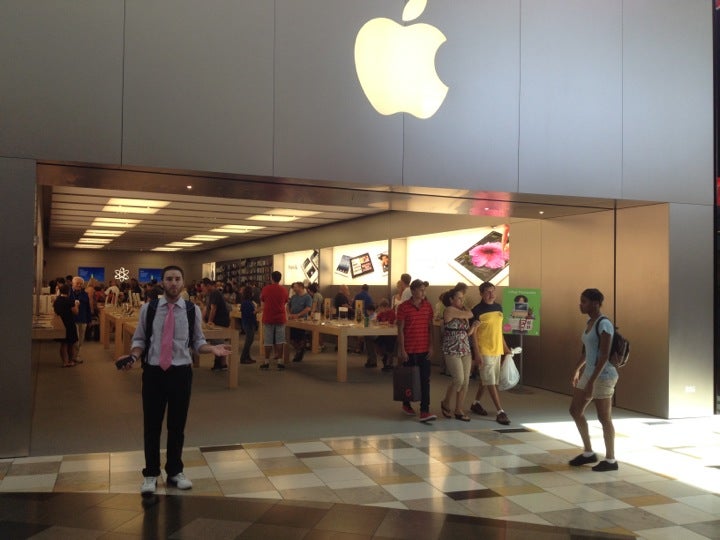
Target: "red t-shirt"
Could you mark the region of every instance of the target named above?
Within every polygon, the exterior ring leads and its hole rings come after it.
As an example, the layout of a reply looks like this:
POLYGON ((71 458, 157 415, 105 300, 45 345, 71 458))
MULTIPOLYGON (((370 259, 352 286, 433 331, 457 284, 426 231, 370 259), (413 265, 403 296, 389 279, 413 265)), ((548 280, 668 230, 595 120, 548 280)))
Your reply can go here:
POLYGON ((413 306, 412 299, 404 302, 399 305, 397 311, 397 321, 404 321, 404 344, 405 352, 409 354, 414 353, 421 353, 428 352, 430 344, 430 334, 429 329, 433 319, 433 312, 431 304, 424 298, 419 307, 413 306))
POLYGON ((378 322, 387 323, 393 324, 396 319, 395 311, 392 309, 388 309, 384 311, 377 314, 376 319, 378 322))
POLYGON ((263 305, 262 320, 264 324, 286 324, 286 304, 288 300, 288 291, 281 285, 273 283, 265 286, 261 292, 261 301, 263 305))

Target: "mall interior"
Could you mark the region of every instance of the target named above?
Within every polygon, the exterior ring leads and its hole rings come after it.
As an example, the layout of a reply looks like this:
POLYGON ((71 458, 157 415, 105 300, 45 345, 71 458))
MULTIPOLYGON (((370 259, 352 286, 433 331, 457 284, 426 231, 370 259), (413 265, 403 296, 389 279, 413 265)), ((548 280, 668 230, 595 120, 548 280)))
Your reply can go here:
MULTIPOLYGON (((720 538, 720 446, 716 306, 714 4, 706 0, 616 0, 589 7, 570 0, 432 1, 273 0, 195 1, 82 0, 74 3, 6 1, 0 7, 0 195, 5 202, 0 235, 9 264, 0 267, 0 288, 9 305, 0 318, 9 334, 0 373, 0 538, 445 538, 482 534, 489 538, 720 538), (521 385, 501 395, 512 425, 474 414, 469 423, 442 418, 428 426, 404 415, 392 396, 392 374, 365 368, 363 354, 349 353, 347 382, 337 382, 334 342, 281 373, 240 365, 236 388, 228 388, 228 374, 212 372, 206 356, 195 371, 183 460, 194 489, 181 492, 160 481, 157 497, 139 497, 143 454, 140 370, 117 373, 112 350, 95 341, 83 344, 83 365, 60 370, 56 342, 32 340, 31 321, 42 309, 39 294, 49 280, 91 268, 109 281, 179 263, 189 281, 205 277, 266 277, 270 268, 284 272, 284 284, 308 278, 329 298, 345 283, 353 294, 367 283, 374 299, 390 298, 402 272, 427 281, 430 302, 460 280, 470 285, 469 302, 477 302, 480 277, 464 262, 471 247, 509 231, 510 263, 492 277, 499 290, 524 289, 540 292, 538 335, 522 336, 521 385), (602 474, 567 466, 581 443, 568 409, 584 317, 578 310, 579 293, 589 286, 604 291, 603 311, 632 342, 631 362, 621 372, 613 401, 619 470, 602 474), (400 68, 416 59, 417 72, 405 92, 396 94, 400 68), (96 233, 115 219, 134 224, 118 235, 96 233)), ((431 408, 435 413, 448 382, 436 356, 431 381, 431 408)), ((589 417, 595 450, 603 452, 602 432, 591 405, 589 417)))

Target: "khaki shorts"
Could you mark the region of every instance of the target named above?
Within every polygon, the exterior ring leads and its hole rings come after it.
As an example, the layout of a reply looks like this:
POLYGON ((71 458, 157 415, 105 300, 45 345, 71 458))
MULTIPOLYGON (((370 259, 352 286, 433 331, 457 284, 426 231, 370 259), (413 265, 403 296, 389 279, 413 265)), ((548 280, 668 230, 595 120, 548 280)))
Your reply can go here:
MULTIPOLYGON (((617 382, 618 378, 604 379, 599 378, 594 382, 592 399, 607 399, 613 397, 615 386, 617 382)), ((576 388, 580 389, 584 389, 590 376, 590 372, 586 375, 584 372, 577 384, 576 388)))
POLYGON ((501 362, 501 356, 495 356, 481 355, 483 364, 480 368, 480 377, 483 385, 486 386, 498 385, 499 381, 501 362))

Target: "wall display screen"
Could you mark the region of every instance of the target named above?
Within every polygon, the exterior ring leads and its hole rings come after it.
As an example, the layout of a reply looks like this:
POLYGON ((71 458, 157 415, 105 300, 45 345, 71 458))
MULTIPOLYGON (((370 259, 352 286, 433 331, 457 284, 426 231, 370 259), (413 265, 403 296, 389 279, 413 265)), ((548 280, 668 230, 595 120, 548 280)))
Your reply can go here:
POLYGON ((86 267, 78 267, 78 276, 82 278, 86 282, 93 278, 98 281, 103 282, 105 281, 105 271, 104 267, 86 267))
POLYGON ((476 286, 485 281, 489 281, 496 285, 508 286, 509 282, 510 260, 510 241, 508 224, 495 227, 487 227, 454 231, 407 238, 407 272, 416 277, 427 281, 434 285, 453 285, 460 281, 476 286))
POLYGON ((139 268, 138 281, 141 283, 148 283, 154 280, 158 282, 162 281, 162 269, 156 268, 139 268))
POLYGON ((284 253, 284 262, 283 283, 301 282, 318 283, 319 277, 319 249, 284 253))
POLYGON ((390 266, 390 260, 387 240, 365 243, 333 247, 333 271, 332 284, 356 284, 383 285, 387 283, 390 266))

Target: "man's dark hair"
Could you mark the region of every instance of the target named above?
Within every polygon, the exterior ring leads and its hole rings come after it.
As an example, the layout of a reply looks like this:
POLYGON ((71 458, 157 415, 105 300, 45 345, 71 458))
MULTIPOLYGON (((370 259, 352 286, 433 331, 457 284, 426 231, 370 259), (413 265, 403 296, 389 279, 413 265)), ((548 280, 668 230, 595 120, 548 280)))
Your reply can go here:
POLYGON ((208 277, 204 277, 201 282, 202 284, 206 286, 213 285, 214 283, 208 277))
POLYGON ((483 282, 479 287, 479 291, 481 295, 482 294, 486 291, 491 288, 495 288, 495 285, 490 282, 485 281, 487 282, 483 282))
POLYGON ((361 288, 363 291, 367 291, 369 290, 369 286, 367 284, 363 284, 361 287, 361 288))
POLYGON ((69 294, 70 287, 66 283, 62 283, 59 287, 59 293, 65 295, 69 294))
POLYGON ((402 273, 400 277, 400 280, 407 285, 410 285, 411 279, 411 275, 406 273, 402 273))
POLYGON ((165 275, 167 271, 175 270, 180 272, 180 273, 184 280, 184 274, 183 269, 176 265, 170 265, 165 267, 162 270, 162 279, 164 280, 165 275))
POLYGON ((271 275, 271 278, 274 283, 278 283, 281 281, 282 277, 282 276, 281 272, 277 271, 273 271, 271 275))

